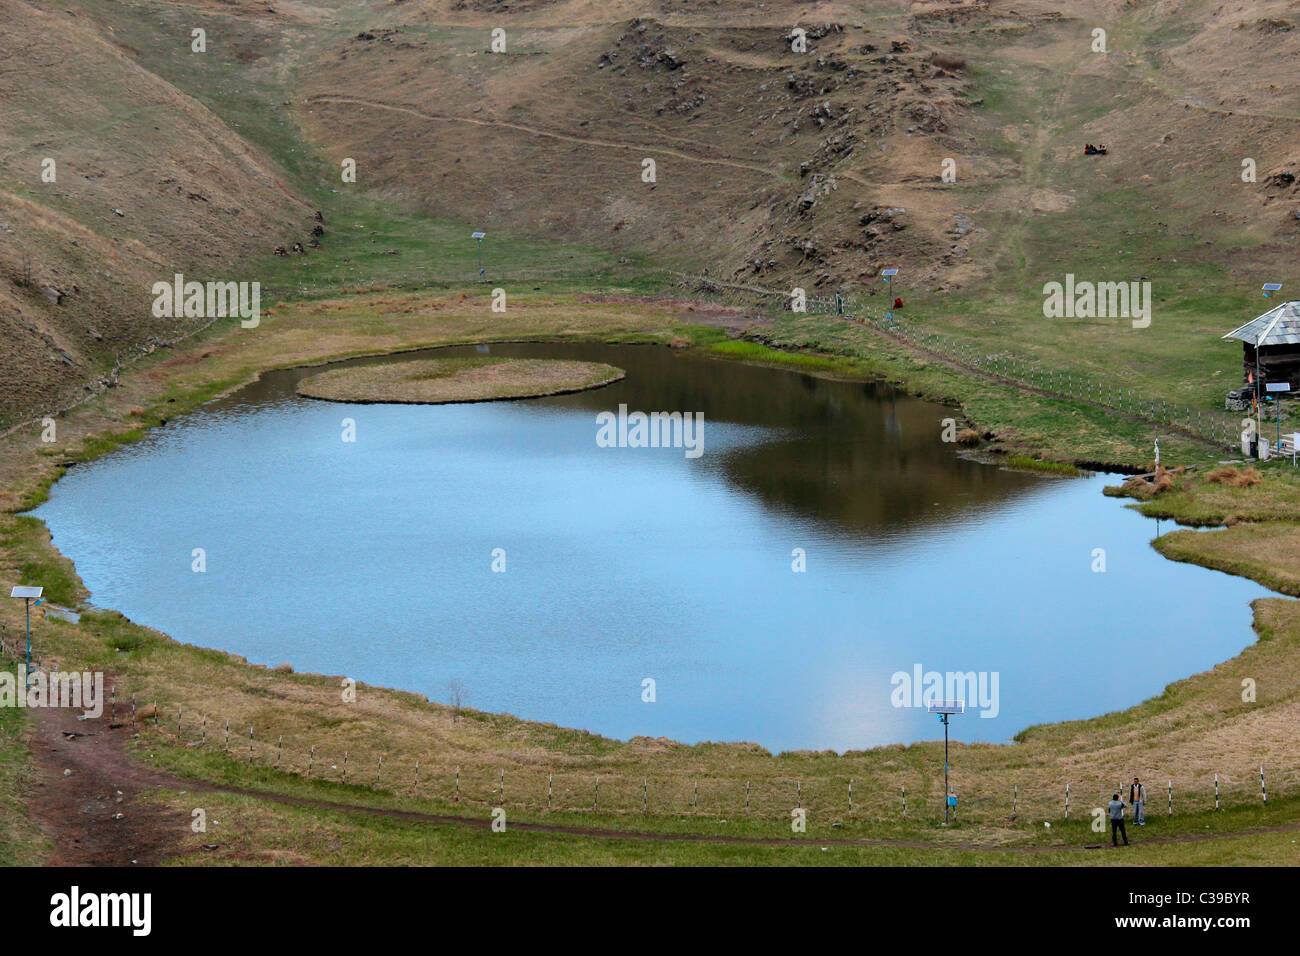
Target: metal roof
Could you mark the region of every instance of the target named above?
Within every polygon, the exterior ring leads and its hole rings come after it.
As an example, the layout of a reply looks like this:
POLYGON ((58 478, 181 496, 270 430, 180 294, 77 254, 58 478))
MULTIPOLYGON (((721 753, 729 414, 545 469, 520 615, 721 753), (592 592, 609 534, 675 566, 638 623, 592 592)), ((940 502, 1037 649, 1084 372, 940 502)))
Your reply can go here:
POLYGON ((1293 300, 1282 304, 1223 336, 1224 339, 1236 339, 1257 346, 1300 345, 1300 301, 1293 300))

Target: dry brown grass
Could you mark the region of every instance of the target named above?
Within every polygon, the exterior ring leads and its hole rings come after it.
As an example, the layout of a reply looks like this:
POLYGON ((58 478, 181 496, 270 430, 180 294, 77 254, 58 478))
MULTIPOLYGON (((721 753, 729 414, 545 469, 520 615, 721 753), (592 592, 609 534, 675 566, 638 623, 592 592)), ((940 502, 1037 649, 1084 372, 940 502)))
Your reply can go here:
MULTIPOLYGON (((556 807, 589 808, 599 776, 602 810, 639 813, 642 778, 651 780, 651 812, 690 816, 694 782, 700 781, 701 813, 739 810, 749 780, 754 816, 787 813, 799 782, 805 806, 823 814, 844 814, 849 777, 855 779, 855 820, 893 820, 901 786, 916 809, 938 799, 933 775, 943 746, 930 743, 835 756, 806 753, 776 757, 748 744, 686 746, 663 740, 614 741, 579 731, 468 710, 458 723, 451 708, 399 691, 360 686, 355 703, 342 699, 339 677, 274 672, 232 657, 154 639, 149 649, 113 661, 120 671, 119 714, 135 691, 141 720, 155 696, 160 702, 158 733, 176 737, 176 707, 184 708, 180 734, 188 743, 199 737, 206 716, 207 750, 223 750, 225 721, 231 721, 233 755, 245 760, 251 726, 256 764, 274 762, 277 738, 284 737, 283 766, 327 779, 341 780, 343 753, 348 753, 349 780, 370 783, 383 756, 384 786, 409 796, 452 797, 456 768, 460 768, 463 802, 480 807, 498 799, 500 772, 506 770, 506 804, 538 808, 553 774, 556 807)), ((1179 793, 1205 790, 1210 773, 1220 772, 1228 791, 1248 787, 1251 766, 1297 767, 1300 745, 1280 729, 1300 714, 1300 619, 1293 602, 1261 601, 1256 614, 1273 637, 1209 672, 1178 683, 1171 693, 1117 715, 1032 729, 1021 745, 959 745, 954 761, 965 813, 991 833, 1005 825, 1011 787, 1020 786, 1021 819, 1058 817, 1065 782, 1082 802, 1136 772, 1174 781, 1179 793), (1240 680, 1254 676, 1268 692, 1249 707, 1240 701, 1240 680)), ((61 451, 72 455, 87 435, 109 429, 132 407, 145 407, 151 416, 179 409, 165 399, 214 381, 238 384, 266 365, 318 363, 328 356, 443 343, 642 331, 670 320, 669 310, 543 298, 520 301, 506 323, 472 299, 461 302, 454 296, 422 300, 419 315, 376 313, 364 299, 338 300, 324 316, 292 308, 249 337, 232 330, 150 360, 125 378, 122 386, 76 410, 60 423, 61 451), (215 344, 209 360, 190 360, 215 344)), ((102 655, 110 633, 147 634, 140 628, 90 616, 77 626, 44 620, 41 627, 41 651, 50 663, 102 655)), ((40 454, 39 428, 28 428, 3 440, 0 473, 11 503, 56 470, 58 458, 40 454)), ((0 555, 5 566, 16 567, 29 557, 10 542, 0 555)), ((0 620, 17 634, 20 611, 0 604, 0 620)), ((0 515, 0 532, 15 520, 0 515)))
POLYGON ((1254 486, 1263 480, 1263 475, 1258 469, 1249 467, 1241 469, 1230 466, 1226 466, 1211 470, 1204 476, 1207 482, 1241 488, 1254 486))
POLYGON ((401 362, 336 369, 305 378, 295 386, 299 395, 338 402, 432 404, 488 401, 557 395, 599 387, 621 379, 625 375, 622 370, 602 363, 534 359, 461 358, 401 362))
POLYGON ((949 71, 957 71, 964 70, 966 66, 966 58, 961 56, 935 52, 930 57, 930 63, 941 69, 949 71))

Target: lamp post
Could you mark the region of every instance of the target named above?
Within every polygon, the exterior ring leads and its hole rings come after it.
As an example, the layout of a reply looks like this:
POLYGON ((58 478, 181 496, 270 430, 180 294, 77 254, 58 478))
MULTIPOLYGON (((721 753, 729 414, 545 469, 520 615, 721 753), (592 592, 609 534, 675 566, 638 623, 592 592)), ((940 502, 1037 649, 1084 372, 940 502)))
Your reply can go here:
POLYGON ((11 597, 24 599, 26 612, 26 661, 24 675, 24 691, 27 690, 31 668, 31 644, 30 611, 32 600, 36 600, 37 604, 41 602, 43 591, 43 587, 21 586, 13 586, 11 593, 11 597))
POLYGON ((478 231, 471 234, 472 238, 476 240, 477 251, 478 255, 478 274, 481 282, 484 275, 484 271, 482 265, 481 252, 482 242, 485 237, 485 232, 478 231))
MULTIPOLYGON (((891 268, 883 269, 881 274, 886 285, 887 289, 887 297, 893 293, 891 286, 891 278, 896 277, 899 272, 899 268, 891 268)), ((890 321, 890 327, 894 328, 893 315, 893 306, 891 301, 887 307, 887 317, 890 321)))
POLYGON ((930 702, 927 707, 929 713, 938 714, 944 729, 945 738, 944 761, 945 801, 945 825, 949 824, 950 812, 957 802, 951 791, 949 780, 949 715, 964 713, 964 701, 948 700, 930 702))

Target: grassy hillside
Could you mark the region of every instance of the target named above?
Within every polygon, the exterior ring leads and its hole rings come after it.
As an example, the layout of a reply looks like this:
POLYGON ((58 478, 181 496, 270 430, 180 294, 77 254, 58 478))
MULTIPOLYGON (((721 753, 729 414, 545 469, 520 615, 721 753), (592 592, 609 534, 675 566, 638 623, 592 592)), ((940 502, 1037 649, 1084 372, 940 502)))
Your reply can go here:
MULTIPOLYGON (((136 46, 114 28, 112 15, 102 19, 86 7, 3 1, 7 53, 0 79, 5 106, 0 119, 0 291, 0 330, 7 345, 0 352, 0 429, 26 414, 53 411, 112 380, 114 364, 189 331, 197 322, 153 317, 151 284, 181 271, 197 278, 250 278, 240 268, 252 252, 263 253, 287 236, 305 236, 311 210, 274 164, 231 129, 229 122, 139 64, 136 46)), ((193 61, 187 32, 149 36, 147 45, 180 49, 193 61)))
MULTIPOLYGON (((1155 399, 1215 410, 1239 376, 1239 347, 1217 336, 1264 308, 1259 283, 1290 280, 1299 160, 1295 11, 1286 2, 873 2, 828 4, 445 0, 295 4, 82 0, 0 3, 16 54, 0 64, 0 323, 0 425, 95 394, 63 419, 53 448, 28 427, 2 437, 0 557, 14 580, 44 582, 61 604, 86 596, 38 522, 14 514, 38 499, 69 462, 99 455, 269 367, 442 343, 571 336, 697 344, 724 356, 887 377, 956 403, 1008 451, 1141 465, 1158 435, 1167 458, 1212 464, 1224 452, 1107 408, 1025 391, 836 316, 777 314, 741 342, 685 324, 703 307, 660 298, 663 265, 776 287, 880 294, 879 268, 897 264, 908 318, 980 354, 1013 356, 1155 399), (143 358, 110 390, 113 365, 201 325, 151 318, 148 285, 174 271, 263 281, 271 313, 255 337, 225 322, 143 358), (1043 284, 1069 273, 1096 281, 1151 280, 1153 321, 1043 318, 1043 284), (317 209, 324 218, 320 247, 281 257, 270 249, 306 239, 317 209), (507 318, 489 312, 485 291, 500 281, 512 294, 507 318), (471 229, 485 229, 483 287, 471 229), (44 156, 58 160, 57 183, 39 182, 44 156), (190 53, 191 29, 207 30, 208 52, 190 53), (790 49, 795 25, 808 29, 808 53, 790 49), (493 28, 506 30, 506 53, 488 53, 493 28), (1107 143, 1107 157, 1081 156, 1083 142, 1107 143), (1095 28, 1107 30, 1108 53, 1090 50, 1095 28), (357 160, 356 184, 339 176, 346 158, 357 160), (1245 158, 1257 163, 1257 182, 1241 182, 1245 158), (656 160, 656 182, 642 181, 644 158, 656 160)), ((211 781, 319 800, 481 816, 507 770, 512 818, 673 835, 730 832, 772 839, 787 834, 791 789, 815 815, 817 837, 936 839, 938 747, 929 743, 840 756, 607 738, 475 711, 462 716, 408 694, 365 687, 361 707, 341 710, 333 678, 268 672, 222 654, 179 645, 109 613, 68 624, 42 619, 42 655, 117 670, 123 692, 164 703, 161 725, 145 733, 139 759, 211 781), (196 716, 258 728, 254 767, 194 738, 196 716), (343 751, 370 774, 382 752, 395 781, 379 791, 334 777, 343 751), (324 744, 329 764, 307 779, 307 747, 324 744), (565 795, 551 816, 540 803, 552 775, 565 795), (914 816, 900 831, 895 796, 906 786, 914 816), (292 759, 273 769, 273 737, 285 737, 292 759), (605 780, 603 809, 586 806, 597 776, 605 780), (736 815, 751 780, 754 814, 736 815), (447 789, 460 767, 466 802, 447 789), (850 818, 845 798, 852 779, 860 797, 850 818), (704 810, 686 802, 701 781, 704 810)), ((934 847, 905 859, 941 862, 1075 862, 1065 851, 1043 850, 1042 820, 1057 820, 1066 782, 1089 808, 1135 765, 1176 786, 1180 815, 1160 826, 1168 837, 1294 824, 1298 616, 1294 602, 1271 598, 1255 605, 1258 645, 1126 712, 1027 730, 1017 747, 959 746, 965 836, 1035 851, 1005 858, 934 847), (1218 818, 1203 812, 1217 771, 1232 805, 1218 818), (1255 805, 1259 763, 1285 798, 1255 805), (1260 681, 1259 701, 1240 700, 1244 678, 1260 681)), ((186 843, 186 861, 343 861, 806 862, 822 853, 594 838, 494 836, 225 794, 213 799, 237 835, 218 856, 186 843)), ((1297 482, 1277 463, 1258 487, 1231 491, 1186 480, 1143 508, 1197 522, 1296 519, 1297 482)), ((1294 525, 1164 539, 1165 553, 1295 588, 1293 576, 1268 569, 1295 556, 1294 525)), ((1145 862, 1277 862, 1294 849, 1290 831, 1154 848, 1145 862)), ((0 852, 31 860, 45 852, 16 800, 0 801, 0 852)), ((7 723, 0 792, 22 792, 27 758, 17 741, 32 728, 7 723)), ((900 862, 897 846, 846 850, 852 862, 900 862)), ((726 318, 734 334, 762 311, 749 306, 726 318)), ((1077 819, 1051 839, 1091 840, 1077 819)), ((163 788, 156 801, 184 813, 182 799, 163 788)))

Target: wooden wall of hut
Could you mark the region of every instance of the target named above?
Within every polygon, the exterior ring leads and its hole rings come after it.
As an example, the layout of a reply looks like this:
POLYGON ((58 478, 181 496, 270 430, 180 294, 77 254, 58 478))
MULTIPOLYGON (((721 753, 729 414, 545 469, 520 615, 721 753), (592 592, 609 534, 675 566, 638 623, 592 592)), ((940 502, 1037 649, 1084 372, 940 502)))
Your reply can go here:
MULTIPOLYGON (((1282 346, 1265 346, 1260 351, 1258 367, 1264 383, 1279 383, 1285 381, 1289 383, 1293 391, 1300 391, 1300 345, 1284 345, 1282 346)), ((1250 381, 1256 373, 1256 346, 1243 342, 1243 381, 1250 381)))

